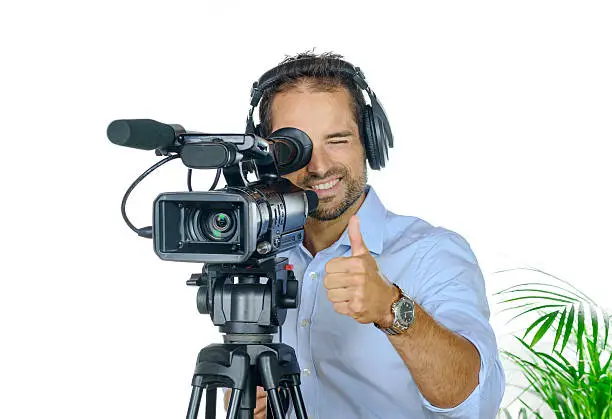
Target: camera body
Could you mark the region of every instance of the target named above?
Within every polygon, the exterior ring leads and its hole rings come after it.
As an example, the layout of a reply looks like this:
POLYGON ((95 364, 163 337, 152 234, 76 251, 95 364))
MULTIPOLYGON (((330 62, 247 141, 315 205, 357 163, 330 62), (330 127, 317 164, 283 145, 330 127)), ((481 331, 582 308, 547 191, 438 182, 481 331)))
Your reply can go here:
POLYGON ((242 263, 251 258, 261 258, 287 250, 302 242, 303 236, 303 226, 308 216, 309 203, 303 190, 296 187, 286 180, 281 178, 272 184, 259 183, 243 187, 227 187, 223 190, 204 192, 182 192, 164 193, 158 196, 154 203, 153 226, 154 250, 161 259, 174 261, 214 263, 242 263))

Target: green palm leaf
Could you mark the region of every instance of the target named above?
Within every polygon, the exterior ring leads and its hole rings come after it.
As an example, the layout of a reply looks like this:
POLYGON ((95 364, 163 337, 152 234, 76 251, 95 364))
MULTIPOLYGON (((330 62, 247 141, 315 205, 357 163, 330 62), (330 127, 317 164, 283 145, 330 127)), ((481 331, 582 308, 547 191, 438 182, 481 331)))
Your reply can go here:
POLYGON ((565 328, 564 340, 563 341, 560 352, 561 351, 562 353, 568 342, 571 335, 573 326, 575 313, 575 309, 574 305, 572 305, 566 321, 565 325, 559 325, 559 329, 561 329, 565 328))
POLYGON ((555 320, 559 312, 557 311, 551 313, 545 316, 549 318, 547 318, 540 327, 534 336, 532 341, 530 345, 532 346, 536 345, 549 329, 555 320))
MULTIPOLYGON (((593 300, 567 282, 537 269, 521 268, 525 270, 545 275, 559 283, 530 282, 512 286, 496 293, 501 299, 502 311, 515 312, 510 321, 530 315, 530 322, 516 338, 525 355, 506 351, 501 352, 522 371, 529 385, 525 390, 541 399, 544 404, 549 407, 556 418, 563 419, 575 418, 612 419, 612 348, 608 341, 612 317, 593 300), (573 351, 568 355, 563 353, 569 350, 573 351)), ((543 417, 519 395, 517 401, 534 417, 543 417)))
POLYGON ((539 325, 541 323, 546 324, 552 317, 554 321, 554 317, 553 317, 556 313, 557 312, 553 312, 542 315, 541 317, 540 317, 529 326, 526 330, 523 336, 524 339, 531 331, 533 329, 539 325))
POLYGON ((599 325, 598 318, 598 314, 595 308, 596 307, 590 306, 589 308, 590 310, 591 324, 593 336, 594 341, 597 342, 598 336, 599 325))
POLYGON ((563 311, 560 318, 559 323, 559 327, 558 325, 553 345, 553 350, 556 348, 560 338, 563 331, 563 327, 564 323, 567 313, 567 306, 563 311))

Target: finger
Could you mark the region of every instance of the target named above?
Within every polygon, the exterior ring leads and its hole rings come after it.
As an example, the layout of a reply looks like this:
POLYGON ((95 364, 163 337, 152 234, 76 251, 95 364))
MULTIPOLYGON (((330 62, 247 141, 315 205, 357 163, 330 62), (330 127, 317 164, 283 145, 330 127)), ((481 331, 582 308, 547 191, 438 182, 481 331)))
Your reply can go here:
POLYGON ((352 281, 350 275, 343 273, 333 273, 331 274, 326 274, 323 281, 324 287, 329 290, 332 289, 346 288, 351 286, 352 281))
POLYGON ((360 230, 360 226, 358 217, 354 215, 349 221, 348 227, 348 231, 349 239, 351 246, 353 256, 357 256, 370 253, 364 241, 360 230))
POLYGON ((226 411, 228 410, 230 398, 233 390, 228 390, 224 392, 224 406, 226 411))
POLYGON ((254 413, 256 417, 259 415, 263 415, 264 419, 265 417, 267 408, 267 404, 266 401, 258 401, 254 410, 254 413))
POLYGON ((337 303, 334 303, 333 306, 335 311, 340 314, 345 315, 350 315, 351 313, 349 309, 349 302, 341 302, 337 303))
POLYGON ((337 273, 333 274, 329 274, 324 277, 324 285, 327 290, 347 288, 354 288, 358 287, 363 286, 367 278, 365 274, 348 273, 337 273))
POLYGON ((260 418, 265 419, 266 415, 267 405, 267 396, 264 391, 264 393, 263 397, 258 397, 256 401, 256 406, 254 410, 254 414, 255 418, 260 418))
POLYGON ((332 259, 326 263, 325 268, 326 273, 361 273, 365 272, 367 267, 366 264, 367 261, 361 257, 348 256, 350 257, 340 257, 332 259))
POLYGON ((339 288, 335 289, 329 289, 327 294, 328 298, 332 303, 336 303, 347 302, 351 299, 353 292, 350 288, 339 288))

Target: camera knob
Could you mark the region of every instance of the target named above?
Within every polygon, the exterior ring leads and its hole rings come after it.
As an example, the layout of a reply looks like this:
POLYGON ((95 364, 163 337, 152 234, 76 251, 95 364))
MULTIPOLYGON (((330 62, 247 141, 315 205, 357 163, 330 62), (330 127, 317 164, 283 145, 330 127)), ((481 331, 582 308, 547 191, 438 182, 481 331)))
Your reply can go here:
POLYGON ((299 283, 296 279, 292 271, 290 271, 288 277, 286 284, 286 292, 280 297, 279 301, 279 305, 284 308, 297 308, 298 304, 298 299, 299 283))
POLYGON ((200 286, 197 293, 197 308, 199 313, 202 314, 209 314, 209 311, 207 299, 208 295, 208 291, 206 286, 200 286))
POLYGON ((268 253, 272 250, 272 246, 269 242, 265 241, 261 241, 263 242, 258 243, 256 247, 257 252, 260 254, 264 255, 268 253))
POLYGON ((186 283, 189 286, 200 286, 205 284, 205 280, 202 279, 202 275, 198 273, 194 273, 196 274, 192 274, 190 278, 186 283))

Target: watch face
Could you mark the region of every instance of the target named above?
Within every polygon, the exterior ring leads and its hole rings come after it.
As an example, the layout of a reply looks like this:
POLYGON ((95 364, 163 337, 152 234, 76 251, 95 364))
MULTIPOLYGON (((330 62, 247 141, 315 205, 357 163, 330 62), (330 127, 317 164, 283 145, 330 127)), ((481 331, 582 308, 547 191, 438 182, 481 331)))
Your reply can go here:
POLYGON ((397 320, 401 325, 406 327, 411 325, 413 321, 414 315, 414 309, 413 305, 408 299, 403 299, 398 302, 397 309, 396 314, 397 312, 397 320))

